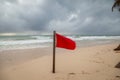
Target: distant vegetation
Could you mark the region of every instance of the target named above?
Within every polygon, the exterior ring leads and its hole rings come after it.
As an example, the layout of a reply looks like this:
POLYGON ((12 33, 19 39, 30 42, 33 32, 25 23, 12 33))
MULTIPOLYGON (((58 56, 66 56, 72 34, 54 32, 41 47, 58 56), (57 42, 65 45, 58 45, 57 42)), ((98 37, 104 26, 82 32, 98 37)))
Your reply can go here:
POLYGON ((112 7, 112 12, 114 9, 115 8, 119 9, 117 10, 120 11, 120 0, 115 0, 115 1, 112 7))

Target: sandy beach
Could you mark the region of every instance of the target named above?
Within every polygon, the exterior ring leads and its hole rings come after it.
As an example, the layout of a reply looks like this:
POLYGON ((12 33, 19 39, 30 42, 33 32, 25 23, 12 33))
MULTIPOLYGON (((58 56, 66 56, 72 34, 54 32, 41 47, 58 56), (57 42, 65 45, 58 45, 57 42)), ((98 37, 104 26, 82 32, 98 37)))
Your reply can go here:
POLYGON ((52 47, 48 48, 42 48, 30 49, 3 51, 0 52, 0 71, 1 69, 0 76, 0 80, 120 80, 120 70, 119 68, 115 68, 115 66, 119 61, 120 63, 120 52, 116 52, 112 50, 118 46, 118 43, 113 43, 111 44, 105 44, 92 46, 80 48, 78 46, 77 49, 72 51, 70 50, 63 49, 57 48, 56 51, 56 72, 54 75, 52 72, 52 47))
POLYGON ((0 0, 0 80, 120 80, 120 0, 0 0))

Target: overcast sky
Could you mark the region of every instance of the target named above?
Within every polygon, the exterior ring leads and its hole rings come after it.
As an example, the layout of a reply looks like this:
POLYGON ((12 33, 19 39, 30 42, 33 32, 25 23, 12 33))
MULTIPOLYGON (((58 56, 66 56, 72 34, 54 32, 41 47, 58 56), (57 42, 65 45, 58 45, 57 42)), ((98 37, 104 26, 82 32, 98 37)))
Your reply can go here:
POLYGON ((49 33, 55 30, 62 33, 73 33, 85 35, 120 35, 120 11, 119 13, 116 9, 113 13, 111 10, 114 0, 0 0, 0 33, 15 33, 34 32, 49 32, 49 33))

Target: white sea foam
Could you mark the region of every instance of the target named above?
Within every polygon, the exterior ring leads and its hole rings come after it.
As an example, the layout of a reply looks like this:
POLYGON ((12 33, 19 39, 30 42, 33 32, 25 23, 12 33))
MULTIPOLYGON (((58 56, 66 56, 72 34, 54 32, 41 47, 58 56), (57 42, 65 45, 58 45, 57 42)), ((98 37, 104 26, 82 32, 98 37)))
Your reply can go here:
POLYGON ((1 40, 0 45, 17 45, 30 44, 40 43, 53 42, 50 40, 21 40, 19 41, 2 41, 1 40))
MULTIPOLYGON (((53 42, 52 35, 45 35, 47 36, 43 35, 39 36, 40 35, 36 35, 34 36, 13 36, 9 37, 11 36, 6 37, 8 36, 3 37, 3 36, 1 37, 0 35, 0 50, 13 49, 23 49, 30 48, 43 47, 47 47, 52 45, 52 40, 53 42)), ((74 35, 70 36, 66 36, 76 41, 80 41, 80 42, 84 41, 88 42, 89 41, 93 41, 91 42, 98 41, 95 43, 107 43, 111 41, 112 40, 120 40, 120 36, 85 36, 74 35)))
POLYGON ((74 36, 69 38, 72 38, 70 39, 79 40, 104 40, 115 39, 113 40, 117 39, 120 39, 120 36, 80 36, 78 37, 74 36))

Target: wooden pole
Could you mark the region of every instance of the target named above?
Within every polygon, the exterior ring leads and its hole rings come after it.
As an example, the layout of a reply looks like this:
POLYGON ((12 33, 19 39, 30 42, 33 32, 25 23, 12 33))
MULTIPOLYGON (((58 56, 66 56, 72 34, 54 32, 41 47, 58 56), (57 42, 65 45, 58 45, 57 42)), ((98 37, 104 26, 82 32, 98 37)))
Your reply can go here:
POLYGON ((52 73, 55 73, 55 52, 56 48, 55 50, 56 46, 56 34, 55 36, 56 32, 55 30, 53 33, 53 68, 52 73))

